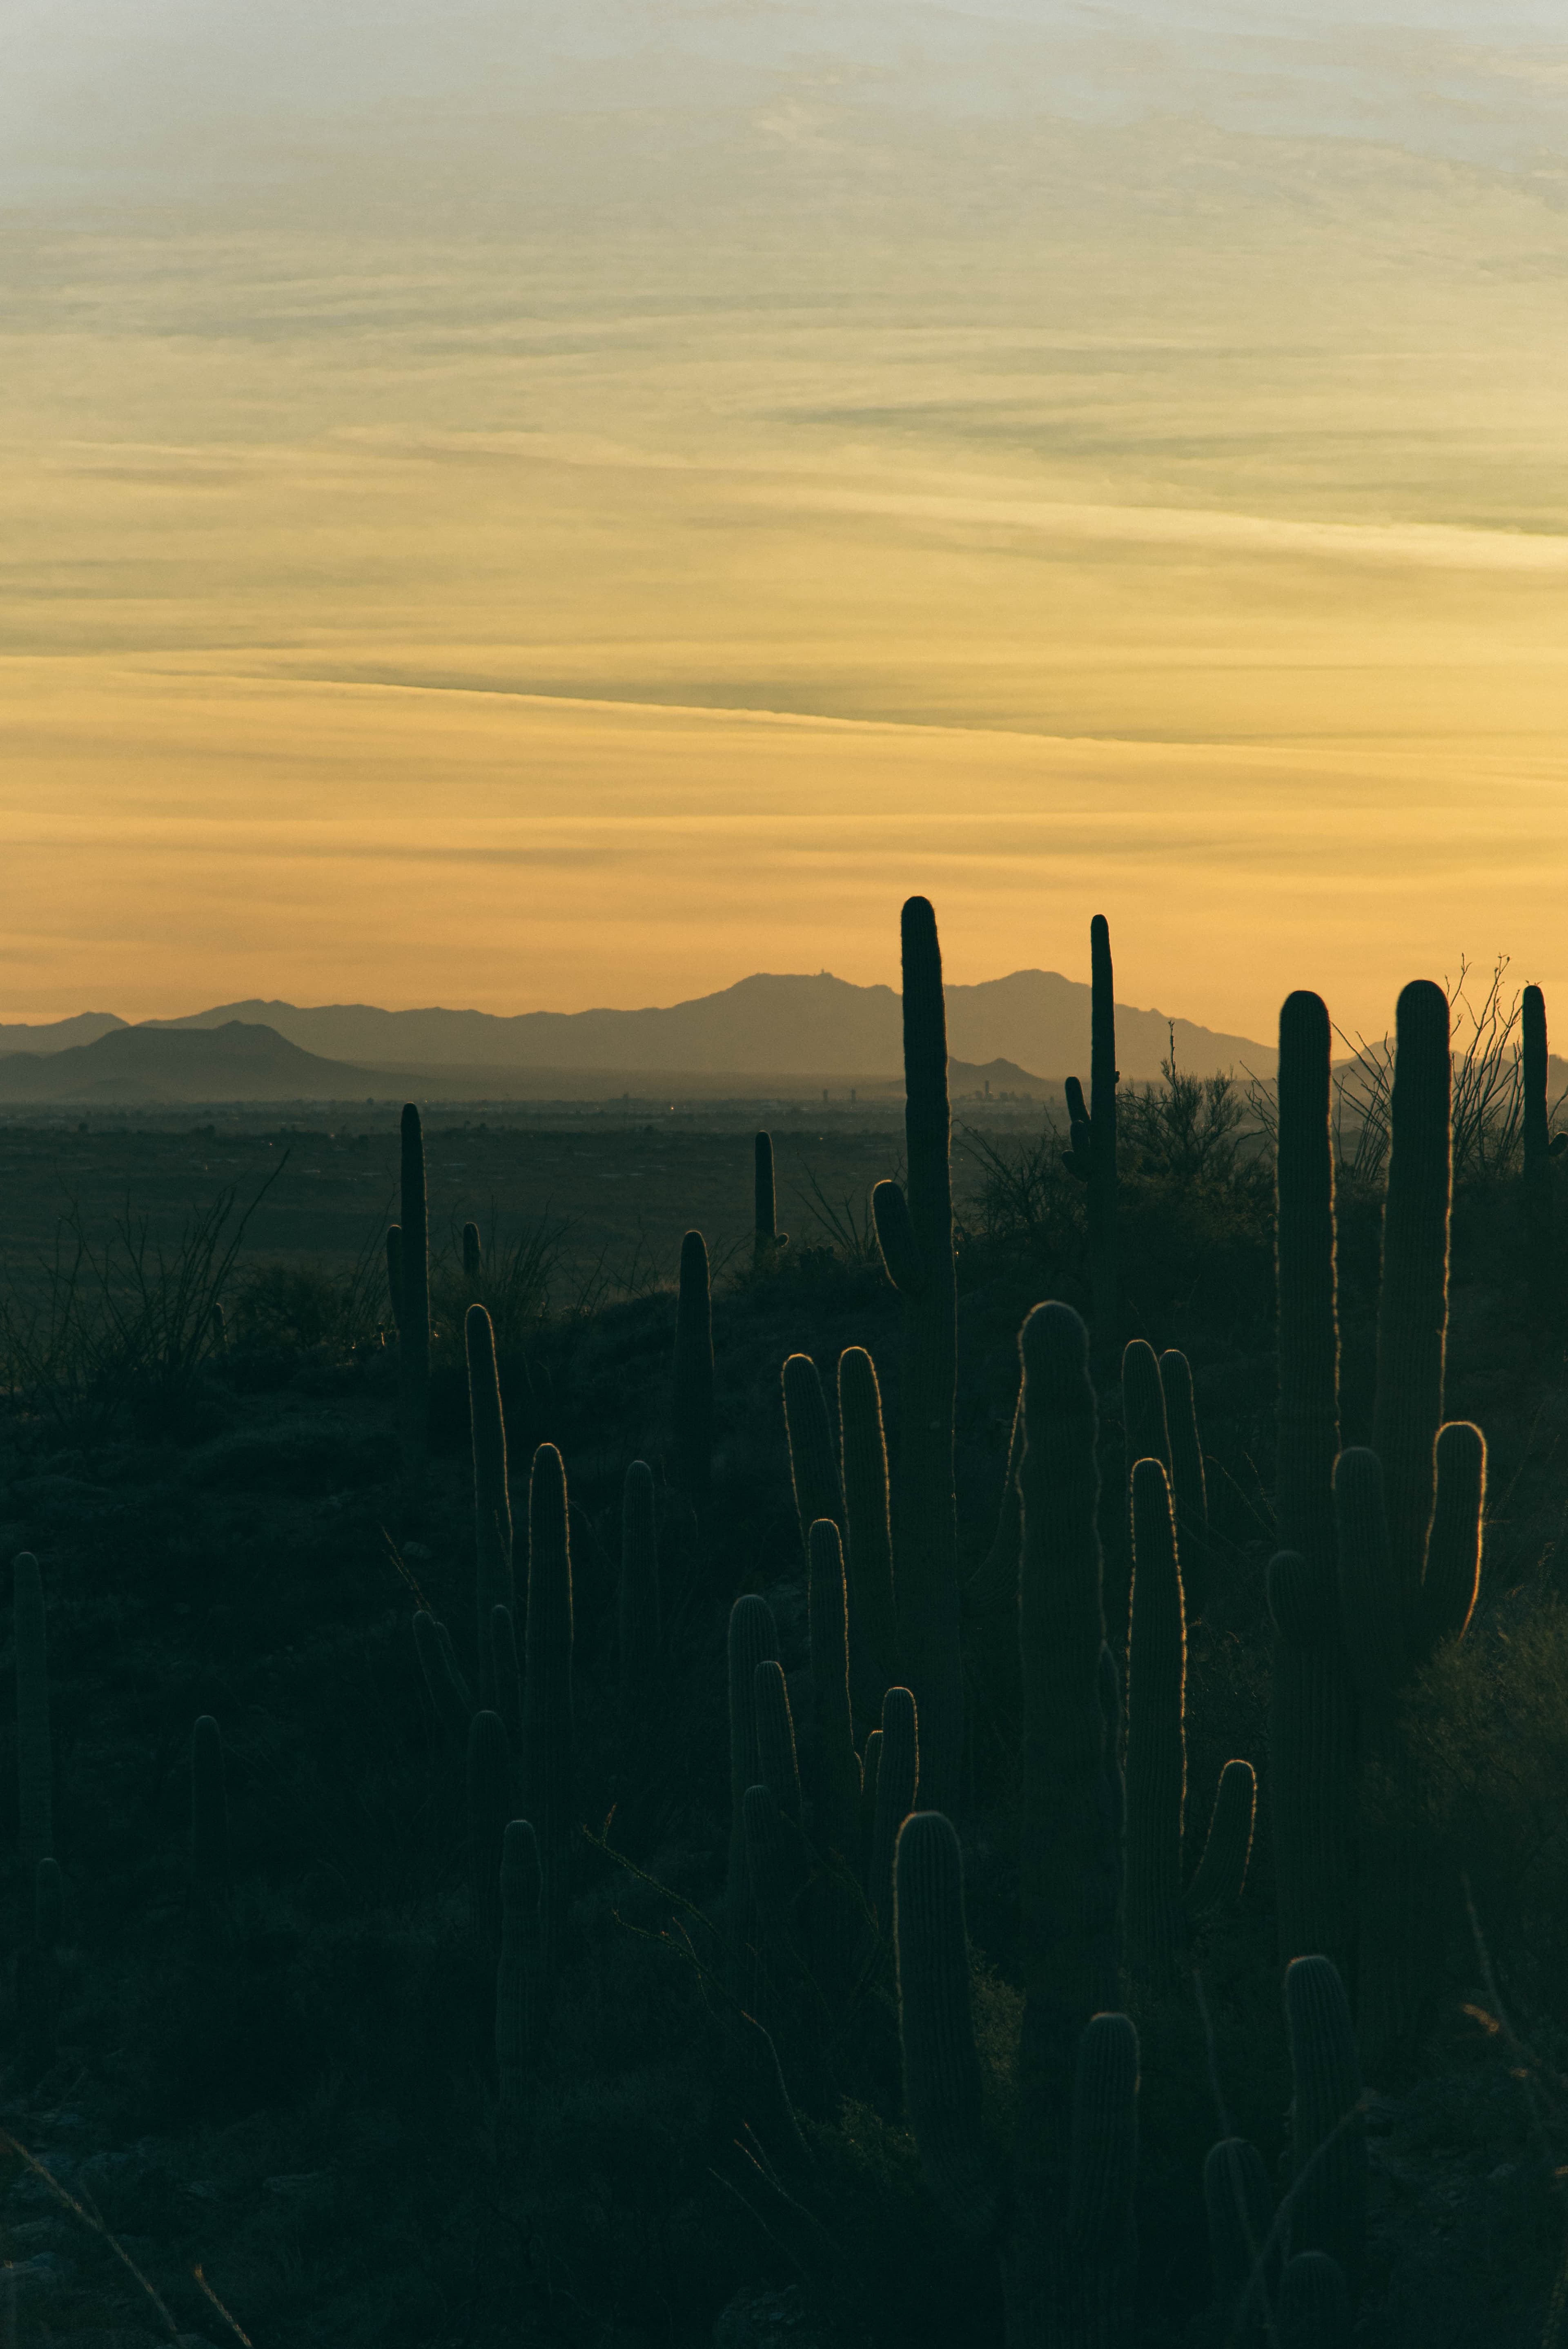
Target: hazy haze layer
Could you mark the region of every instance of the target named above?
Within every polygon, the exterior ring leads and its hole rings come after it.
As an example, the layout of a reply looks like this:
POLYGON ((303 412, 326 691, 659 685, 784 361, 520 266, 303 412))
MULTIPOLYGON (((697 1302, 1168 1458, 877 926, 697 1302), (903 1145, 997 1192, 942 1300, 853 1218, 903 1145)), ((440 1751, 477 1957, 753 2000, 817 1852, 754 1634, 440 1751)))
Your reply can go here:
POLYGON ((1382 1027, 1400 980, 1502 951, 1568 1001, 1565 614, 1568 609, 1568 49, 1557 7, 1268 8, 854 7, 41 5, 10 10, 0 120, 4 331, 0 357, 0 797, 7 834, 0 1015, 165 1014, 253 995, 523 1009, 673 1001, 766 968, 893 978, 899 899, 929 890, 955 979, 1044 964, 1085 976, 1088 913, 1111 916, 1121 995, 1265 1037, 1287 987, 1319 986, 1344 1024, 1382 1027))

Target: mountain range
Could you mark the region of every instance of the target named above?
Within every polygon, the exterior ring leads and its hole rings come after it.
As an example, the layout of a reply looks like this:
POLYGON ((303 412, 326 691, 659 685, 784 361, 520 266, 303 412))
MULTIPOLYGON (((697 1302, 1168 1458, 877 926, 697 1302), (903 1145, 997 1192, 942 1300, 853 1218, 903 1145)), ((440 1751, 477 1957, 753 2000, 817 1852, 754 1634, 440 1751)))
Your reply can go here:
MULTIPOLYGON (((136 1035, 199 1031, 229 1037, 213 1061, 200 1063, 216 1081, 229 1053, 234 1077, 262 1074, 256 1046, 236 1040, 264 1029, 303 1052, 338 1065, 345 1098, 374 1090, 361 1080, 373 1071, 472 1079, 475 1094, 505 1091, 508 1075, 645 1078, 834 1079, 869 1084, 898 1078, 903 1061, 899 994, 889 986, 856 986, 823 971, 814 976, 756 974, 723 990, 669 1007, 505 1015, 437 1008, 395 1011, 362 1005, 304 1007, 256 999, 136 1026, 136 1035)), ((1075 1072, 1088 1080, 1090 989, 1057 973, 1030 970, 946 990, 949 1044, 954 1058, 982 1072, 997 1061, 1050 1085, 1075 1072)), ((1173 1038, 1178 1064, 1195 1073, 1229 1071, 1272 1074, 1276 1054, 1264 1042, 1216 1032, 1153 1009, 1117 1006, 1119 1072, 1130 1083, 1156 1081, 1173 1038)), ((47 1026, 0 1028, 0 1054, 31 1056, 91 1048, 129 1025, 111 1013, 89 1013, 47 1026)), ((0 1097, 15 1097, 7 1080, 0 1059, 0 1097)), ((113 1061, 125 1074, 153 1062, 113 1061)))

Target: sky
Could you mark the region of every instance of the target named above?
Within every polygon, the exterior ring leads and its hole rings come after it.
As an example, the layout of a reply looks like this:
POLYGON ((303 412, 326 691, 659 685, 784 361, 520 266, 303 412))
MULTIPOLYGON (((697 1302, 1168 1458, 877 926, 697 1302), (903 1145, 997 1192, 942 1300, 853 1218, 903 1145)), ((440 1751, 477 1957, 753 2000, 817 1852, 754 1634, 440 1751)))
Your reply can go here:
POLYGON ((929 893, 956 980, 1037 965, 1087 978, 1089 916, 1110 917, 1121 998, 1265 1038, 1289 988, 1318 987, 1343 1027, 1381 1032, 1401 982, 1494 959, 1568 999, 1568 44, 1561 5, 1281 5, 748 0, 447 1, 0 0, 0 1018, 169 1015, 244 996, 519 1009, 676 1001, 767 968, 896 981, 899 902, 929 893))

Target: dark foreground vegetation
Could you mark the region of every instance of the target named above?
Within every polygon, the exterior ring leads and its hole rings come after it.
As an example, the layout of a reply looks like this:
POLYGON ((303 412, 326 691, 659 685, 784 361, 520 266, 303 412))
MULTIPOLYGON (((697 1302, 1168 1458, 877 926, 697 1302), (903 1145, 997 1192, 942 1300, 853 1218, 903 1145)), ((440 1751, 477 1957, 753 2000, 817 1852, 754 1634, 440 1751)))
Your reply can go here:
POLYGON ((1117 1102, 1109 1032, 1067 1133, 966 1143, 971 1175, 952 1218, 935 930, 913 900, 904 931, 910 1102, 902 1186, 822 1194, 786 1244, 770 1237, 765 1163, 753 1244, 718 1268, 688 1239, 677 1294, 649 1269, 587 1284, 539 1226, 430 1250, 418 1119, 407 1116, 395 1246, 259 1258, 216 1193, 163 1249, 84 1229, 8 1292, 0 1542, 16 1564, 4 1802, 10 2066, 0 2142, 0 2339, 418 2344, 1555 2344, 1568 2333, 1568 1613, 1560 1587, 1568 1404, 1542 1031, 1454 1022, 1435 988, 1401 999, 1398 1090, 1377 1055, 1331 1086, 1322 1008, 1293 998, 1277 1093, 1185 1080, 1117 1102))

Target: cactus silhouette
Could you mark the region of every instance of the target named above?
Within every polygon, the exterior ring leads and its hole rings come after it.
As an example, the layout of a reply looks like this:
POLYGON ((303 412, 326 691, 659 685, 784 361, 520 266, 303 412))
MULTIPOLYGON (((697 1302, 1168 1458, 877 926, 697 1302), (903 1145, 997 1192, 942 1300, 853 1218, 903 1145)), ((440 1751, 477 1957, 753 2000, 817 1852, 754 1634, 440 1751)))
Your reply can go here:
POLYGON ((618 1640, 620 1670, 624 1692, 636 1685, 658 1654, 661 1637, 660 1589, 653 1473, 645 1462, 634 1461, 628 1465, 623 1489, 620 1577, 618 1593, 618 1640))
POLYGON ((495 1711, 482 1710, 475 1713, 469 1729, 466 1779, 471 1917, 476 1940, 482 1956, 493 1965, 500 1957, 501 1939, 501 1900, 500 1879, 503 1838, 512 1807, 512 1756, 503 1723, 495 1711))
POLYGON ((1280 2349, 1351 2349, 1352 2309, 1346 2277, 1337 2261, 1324 2252, 1306 2250, 1287 2261, 1281 2278, 1276 2312, 1276 2337, 1280 2349))
POLYGON ((1158 1461, 1170 1477, 1171 1460, 1164 1388, 1155 1350, 1146 1340, 1134 1339, 1124 1347, 1121 1361, 1121 1383, 1126 1468, 1130 1487, 1136 1463, 1146 1458, 1158 1461))
POLYGON ((1274 1637, 1269 1741, 1280 1958, 1324 1951, 1353 1980, 1355 1940, 1355 1810, 1358 1743, 1356 1700, 1338 1613, 1332 1478, 1339 1435, 1334 1154, 1331 1131, 1331 1028, 1327 1010, 1316 994, 1297 990, 1281 1010, 1278 1086, 1276 1243, 1279 1371, 1277 1516, 1282 1549, 1268 1568, 1267 1591, 1274 1637))
POLYGON ((897 1639, 887 1458, 879 1385, 872 1358, 865 1349, 851 1346, 841 1352, 837 1370, 841 1442, 843 1520, 850 1594, 851 1686, 858 1714, 872 1718, 896 1666, 897 1639))
POLYGON ((1176 1519, 1186 1621, 1189 1626, 1201 1619, 1207 1599, 1210 1572, 1207 1487, 1191 1367, 1184 1353, 1168 1349, 1158 1358, 1169 1444, 1171 1498, 1176 1519))
POLYGON ((1064 1157, 1070 1171, 1086 1187, 1094 1340, 1097 1355, 1106 1359, 1114 1343, 1119 1310, 1117 1238, 1117 1085, 1114 984, 1109 926, 1103 916, 1094 916, 1090 927, 1091 982, 1091 1056, 1089 1101, 1086 1106, 1080 1081, 1069 1076, 1066 1087, 1071 1143, 1064 1157))
POLYGON ((727 1632, 727 1680, 730 1776, 730 1829, 726 1887, 726 1917, 729 1989, 742 2009, 756 2011, 758 1926, 746 1850, 744 1800, 748 1787, 762 1782, 756 1685, 758 1668, 777 1656, 778 1636, 772 1613, 761 1597, 748 1593, 736 1600, 730 1610, 727 1632))
POLYGON ((428 1241, 425 1159, 419 1111, 410 1102, 402 1111, 400 1140, 401 1195, 397 1282, 399 1339, 398 1358, 399 1415, 403 1475, 407 1496, 416 1497, 424 1482, 428 1440, 430 1331, 429 1328, 428 1241))
POLYGON ((939 1814, 917 1812, 905 1821, 897 1847, 895 1918, 900 2018, 907 2101, 924 2174, 948 2225, 978 2253, 1000 2259, 1009 2341, 1084 2344, 1084 2349, 1130 2349, 1136 2255, 1133 2207, 1137 2154, 1138 2044, 1133 2026, 1123 2013, 1098 2013, 1088 2020, 1071 2044, 1066 2116, 1042 2110, 1040 2066, 1033 2060, 1027 2009, 1017 2141, 1009 2175, 988 2139, 975 2033, 960 1853, 952 1825, 939 1814))
POLYGON ((1181 1584, 1166 1473, 1158 1459, 1145 1456, 1133 1468, 1131 1498, 1134 1564, 1127 1697, 1126 1798, 1127 1807, 1125 1929, 1129 1963, 1146 1980, 1167 1979, 1185 1941, 1181 1874, 1182 1826, 1185 1795, 1185 1643, 1181 1584))
POLYGON ((838 1853, 852 1870, 857 1857, 861 1773, 853 1741, 848 1677, 848 1614, 846 1588, 839 1529, 830 1519, 820 1519, 810 1526, 809 1547, 809 1619, 812 1696, 813 1836, 819 1850, 838 1853))
POLYGON ((815 1361, 803 1352, 788 1356, 782 1369, 782 1395, 792 1484, 804 1560, 808 1556, 810 1527, 819 1519, 829 1519, 841 1529, 844 1523, 844 1505, 827 1407, 815 1361))
POLYGON ((1242 2349, 1260 2349, 1269 2333, 1269 2312, 1274 2308, 1281 2261, 1274 2228, 1273 2201, 1266 2168, 1257 2148, 1245 2139, 1229 2137, 1212 2147, 1203 2164, 1202 2185, 1220 2337, 1242 2349))
POLYGON ((1284 2004, 1293 2074, 1292 2146, 1293 2180, 1289 2235, 1291 2251, 1325 2252, 1336 2261, 1353 2297, 1358 2292, 1365 2247, 1367 2208, 1367 2160, 1361 2120, 1362 2079, 1355 2028, 1343 1983, 1331 1960, 1316 1955, 1295 1959, 1285 1971, 1284 2004))
POLYGON ((535 1827, 542 1870, 542 1961, 547 1981, 553 1981, 560 1962, 572 1891, 576 1839, 573 1686, 573 1606, 565 1473, 560 1454, 552 1444, 542 1444, 534 1454, 530 1484, 529 1515, 530 1535, 521 1771, 522 1807, 535 1827))
POLYGON ((17 1730, 17 1771, 19 1851, 25 1884, 32 1882, 40 1861, 53 1856, 53 1768, 46 1610, 38 1560, 31 1552, 22 1552, 14 1561, 14 1615, 17 1730))
POLYGON ((492 1323, 483 1305, 470 1304, 465 1316, 464 1326, 470 1422, 476 1538, 476 1613, 480 1702, 495 1703, 496 1685, 490 1631, 493 1609, 514 1605, 511 1513, 508 1477, 507 1444, 492 1323))
POLYGON ((777 1219, 775 1167, 772 1138, 769 1133, 758 1131, 754 1143, 754 1221, 753 1268, 758 1271, 767 1270, 788 1243, 788 1236, 778 1232, 777 1219))
POLYGON ((1243 1889, 1252 1845, 1256 1809, 1256 1778, 1252 1764, 1243 1759, 1232 1759, 1222 1769, 1203 1852, 1185 1894, 1184 1909, 1190 1926, 1195 1926, 1236 1904, 1243 1889))
POLYGON ((914 1809, 919 1785, 918 1722, 914 1699, 908 1690, 894 1686, 884 1693, 882 1728, 876 1734, 877 1750, 874 1764, 868 1744, 866 1776, 873 1781, 873 1820, 867 1870, 867 1902, 884 1932, 891 1932, 893 1914, 893 1862, 900 1829, 914 1809))
POLYGON ((464 1223, 461 1235, 462 1281, 465 1302, 470 1305, 477 1300, 483 1279, 483 1254, 481 1239, 477 1223, 470 1220, 464 1223))
POLYGON ((702 1234, 694 1230, 684 1235, 680 1256, 676 1340, 672 1374, 672 1467, 675 1483, 690 1509, 698 1514, 706 1507, 710 1482, 714 1422, 714 1362, 707 1250, 702 1234))
POLYGON ((1011 1794, 1016 1771, 1022 1706, 1022 1693, 1017 1626, 1022 1505, 1018 1481, 1024 1445, 1023 1396, 1021 1383, 1014 1413, 995 1532, 986 1556, 964 1588, 963 1599, 967 1632, 968 1697, 976 1782, 987 1791, 1011 1794))
POLYGON ((232 1889, 232 1868, 224 1754, 218 1723, 211 1715, 202 1715, 193 1723, 191 1760, 191 1837, 190 1879, 192 1908, 219 1913, 228 1906, 232 1889))
POLYGON ((388 1294, 395 1328, 400 1334, 403 1318, 402 1266, 402 1231, 398 1224, 388 1226, 386 1237, 386 1263, 388 1294))
POLYGON ((1552 1138, 1549 1130, 1549 1057, 1546 1011, 1543 993, 1537 985, 1524 988, 1522 1002, 1522 1045, 1521 1059, 1525 1261, 1526 1272, 1550 1303, 1555 1299, 1555 1248, 1552 1204, 1551 1161, 1565 1147, 1563 1137, 1552 1138))
POLYGON ((500 2105, 504 2115, 515 2116, 525 2103, 529 2077, 537 2057, 542 2034, 546 1985, 542 1916, 542 1879, 537 1842, 532 1826, 527 1820, 513 1820, 505 1826, 500 1868, 500 1944, 497 1974, 495 2038, 500 2105))
POLYGON ((941 959, 934 914, 927 899, 912 896, 903 908, 902 938, 907 1192, 892 1182, 881 1182, 872 1192, 873 1216, 884 1266, 903 1303, 903 1370, 896 1481, 895 1535, 898 1670, 915 1695, 920 1713, 923 1773, 928 1800, 945 1809, 956 1802, 964 1735, 954 1459, 956 1350, 956 1299, 951 1191, 947 1050, 941 959))

